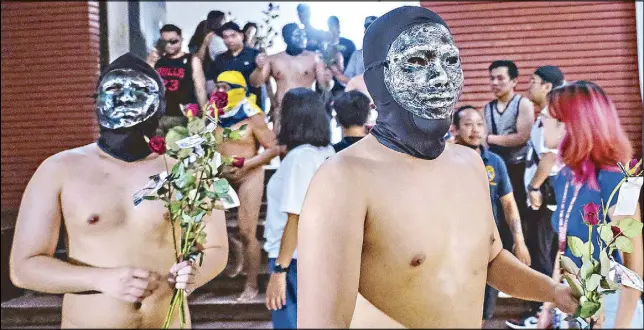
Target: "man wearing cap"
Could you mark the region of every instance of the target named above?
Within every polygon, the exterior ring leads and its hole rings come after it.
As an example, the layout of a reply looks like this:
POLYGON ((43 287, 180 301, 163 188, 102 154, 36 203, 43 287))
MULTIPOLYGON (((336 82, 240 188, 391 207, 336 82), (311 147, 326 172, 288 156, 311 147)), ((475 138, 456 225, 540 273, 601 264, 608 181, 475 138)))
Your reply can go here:
MULTIPOLYGON (((213 84, 214 82, 221 73, 227 71, 237 71, 242 74, 246 82, 249 81, 251 73, 257 68, 256 59, 259 54, 258 50, 249 47, 244 44, 244 35, 239 25, 233 22, 226 22, 220 29, 227 51, 216 57, 206 74, 206 78, 209 82, 209 85, 213 84)), ((254 103, 264 110, 263 105, 264 100, 261 99, 261 85, 257 87, 250 86, 249 90, 254 96, 254 103)))
MULTIPOLYGON (((556 234, 553 230, 550 221, 552 214, 556 209, 556 202, 554 196, 554 190, 551 183, 563 165, 557 158, 558 152, 557 147, 564 133, 564 124, 551 117, 548 112, 548 94, 551 90, 564 84, 564 75, 557 66, 547 65, 538 68, 531 77, 527 97, 541 110, 531 130, 526 157, 526 168, 524 176, 525 188, 527 192, 527 231, 532 235, 527 235, 526 242, 533 261, 532 268, 548 276, 552 275, 556 242, 556 234)), ((516 320, 509 320, 505 323, 512 328, 523 328, 536 327, 537 320, 536 316, 540 303, 531 301, 529 311, 516 320)))
MULTIPOLYGON (((317 171, 308 189, 298 226, 298 269, 301 273, 298 284, 298 328, 346 328, 363 311, 354 309, 358 292, 383 313, 407 328, 480 328, 485 283, 521 299, 556 302, 561 310, 574 312, 578 304, 570 289, 531 269, 502 248, 489 200, 489 180, 480 155, 470 148, 452 144, 447 146, 443 139, 450 126, 452 114, 463 85, 463 73, 458 49, 446 23, 440 16, 423 7, 405 6, 394 9, 376 20, 369 28, 364 38, 365 82, 379 112, 377 123, 370 134, 349 148, 329 158, 317 171)), ((378 319, 369 324, 360 324, 365 327, 379 327, 378 319)))
POLYGON ((247 84, 242 74, 237 71, 225 71, 217 77, 216 90, 228 94, 228 104, 224 109, 223 113, 218 117, 219 125, 217 129, 219 134, 224 128, 239 129, 242 125, 247 125, 246 132, 240 140, 226 142, 220 146, 220 151, 224 156, 241 157, 245 159, 241 168, 231 167, 226 169, 224 174, 240 197, 240 203, 237 220, 242 241, 243 258, 239 250, 230 250, 236 253, 236 264, 231 267, 231 271, 228 275, 233 277, 240 273, 243 265, 247 275, 244 290, 239 297, 239 301, 247 301, 255 297, 258 293, 258 284, 257 279, 261 261, 260 246, 256 236, 256 232, 264 187, 264 171, 262 166, 268 164, 270 160, 279 154, 275 135, 267 126, 264 113, 255 103, 255 95, 248 92, 247 84), (263 153, 258 153, 259 145, 265 149, 263 153))
MULTIPOLYGON (((225 266, 228 254, 224 211, 215 210, 203 219, 207 236, 202 266, 185 261, 176 262, 172 234, 179 235, 181 231, 178 221, 175 226, 164 216, 166 209, 161 201, 147 202, 134 206, 133 197, 153 177, 175 163, 170 158, 167 165, 163 156, 151 152, 146 139, 154 136, 165 107, 165 92, 163 80, 155 70, 144 61, 128 53, 118 58, 107 67, 98 79, 95 108, 99 127, 98 142, 58 153, 46 159, 35 172, 26 188, 18 215, 10 261, 11 280, 17 287, 53 294, 63 294, 61 328, 162 328, 174 288, 185 289, 187 294, 214 278, 225 266), (64 261, 53 257, 61 230, 61 224, 66 235, 67 257, 64 261)), ((170 327, 179 328, 180 312, 177 308, 172 316, 170 327)), ((190 328, 190 315, 186 304, 186 325, 190 328)))

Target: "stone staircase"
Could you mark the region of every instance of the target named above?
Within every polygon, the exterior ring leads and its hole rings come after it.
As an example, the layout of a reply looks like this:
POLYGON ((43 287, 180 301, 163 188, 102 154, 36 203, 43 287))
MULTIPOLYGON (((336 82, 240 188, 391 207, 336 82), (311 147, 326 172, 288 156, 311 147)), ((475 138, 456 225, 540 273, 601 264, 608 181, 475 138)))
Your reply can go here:
MULTIPOLYGON (((260 295, 252 301, 243 303, 237 302, 235 298, 243 289, 245 278, 242 274, 235 278, 229 278, 222 274, 192 293, 188 300, 191 309, 193 328, 199 329, 214 328, 228 329, 251 328, 272 328, 270 313, 264 305, 264 295, 269 276, 267 269, 267 254, 262 250, 262 266, 259 278, 260 295)), ((17 297, 2 302, 1 328, 42 329, 60 327, 62 295, 53 295, 28 291, 17 297)), ((486 328, 506 328, 504 320, 515 317, 526 310, 522 301, 512 298, 498 298, 495 318, 486 324, 486 328)), ((235 237, 239 237, 236 219, 238 210, 234 209, 226 213, 228 232, 235 237)), ((265 195, 261 208, 257 233, 257 237, 263 245, 264 222, 266 214, 265 195)), ((266 183, 274 171, 267 169, 266 176, 266 183)), ((64 248, 59 248, 57 255, 64 258, 64 248)))

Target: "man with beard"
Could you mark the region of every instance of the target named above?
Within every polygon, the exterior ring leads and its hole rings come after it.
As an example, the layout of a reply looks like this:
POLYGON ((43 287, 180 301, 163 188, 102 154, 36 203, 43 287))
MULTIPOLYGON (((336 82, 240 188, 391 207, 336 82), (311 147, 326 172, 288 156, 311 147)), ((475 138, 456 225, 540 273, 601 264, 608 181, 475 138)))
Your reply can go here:
MULTIPOLYGON (((489 182, 480 155, 470 148, 445 144, 443 137, 449 128, 453 109, 463 85, 463 76, 458 49, 446 24, 441 17, 426 8, 405 6, 393 10, 379 18, 370 26, 364 38, 365 81, 379 112, 377 123, 370 134, 346 150, 333 156, 318 170, 309 187, 299 221, 298 248, 299 252, 298 327, 328 328, 347 328, 354 316, 359 318, 363 310, 354 310, 358 292, 385 314, 405 327, 418 328, 480 328, 485 283, 521 299, 556 302, 562 310, 574 312, 578 304, 570 289, 531 269, 502 248, 489 200, 489 182)), ((379 327, 378 318, 360 324, 364 327, 379 327)))
MULTIPOLYGON (((134 206, 132 195, 145 186, 150 177, 166 170, 163 156, 152 154, 145 139, 155 134, 160 116, 164 113, 165 96, 163 81, 156 71, 144 61, 130 54, 125 54, 109 65, 99 78, 97 88, 96 112, 100 129, 98 142, 58 153, 45 160, 35 172, 24 193, 17 221, 10 262, 11 279, 15 285, 22 288, 54 294, 64 294, 62 306, 62 328, 161 328, 175 287, 190 292, 212 279, 224 268, 227 258, 226 226, 223 211, 215 211, 204 219, 207 238, 202 267, 187 261, 176 263, 173 242, 173 229, 178 236, 181 231, 178 222, 175 228, 164 216, 165 208, 162 202, 149 202, 134 206), (64 261, 54 257, 62 222, 67 236, 68 259, 64 261)), ((178 309, 172 317, 171 327, 178 327, 180 314, 178 309)))
POLYGON ((315 53, 305 49, 307 40, 305 32, 294 23, 289 23, 282 28, 282 35, 287 46, 286 50, 277 54, 269 56, 262 54, 258 55, 256 59, 257 67, 250 76, 250 81, 253 86, 258 87, 267 82, 269 77, 275 79, 277 88, 275 98, 276 104, 271 105, 271 115, 274 126, 274 131, 279 133, 279 125, 280 107, 281 101, 285 93, 290 89, 299 87, 312 88, 314 82, 316 82, 324 89, 328 91, 332 86, 332 73, 315 53))

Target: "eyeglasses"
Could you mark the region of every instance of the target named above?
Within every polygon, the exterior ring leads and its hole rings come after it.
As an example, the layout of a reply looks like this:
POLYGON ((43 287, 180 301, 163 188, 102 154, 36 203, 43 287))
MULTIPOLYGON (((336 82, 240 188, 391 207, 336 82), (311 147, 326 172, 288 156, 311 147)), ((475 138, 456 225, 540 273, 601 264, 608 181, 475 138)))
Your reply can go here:
POLYGON ((171 45, 174 45, 180 42, 179 41, 178 39, 173 39, 171 40, 166 40, 167 43, 171 45))

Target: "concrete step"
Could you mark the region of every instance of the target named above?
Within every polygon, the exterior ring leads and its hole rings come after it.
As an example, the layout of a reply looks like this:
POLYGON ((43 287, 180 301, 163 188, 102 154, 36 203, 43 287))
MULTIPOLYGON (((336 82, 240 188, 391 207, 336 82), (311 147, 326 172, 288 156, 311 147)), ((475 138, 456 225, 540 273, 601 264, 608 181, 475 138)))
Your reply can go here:
MULTIPOLYGON (((195 292, 188 299, 192 315, 192 322, 201 323, 235 321, 270 321, 270 313, 264 305, 265 295, 261 294, 250 302, 240 302, 236 300, 237 295, 229 295, 223 296, 208 292, 204 293, 195 292)), ((1 306, 2 310, 1 325, 3 329, 7 327, 34 327, 54 325, 60 326, 61 318, 62 295, 56 295, 28 293, 26 295, 3 302, 1 306)))

